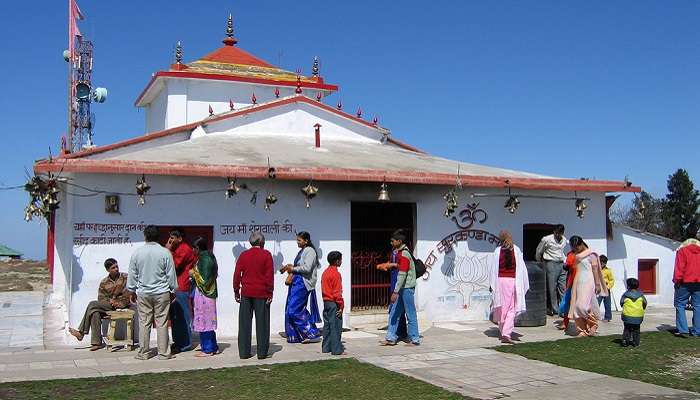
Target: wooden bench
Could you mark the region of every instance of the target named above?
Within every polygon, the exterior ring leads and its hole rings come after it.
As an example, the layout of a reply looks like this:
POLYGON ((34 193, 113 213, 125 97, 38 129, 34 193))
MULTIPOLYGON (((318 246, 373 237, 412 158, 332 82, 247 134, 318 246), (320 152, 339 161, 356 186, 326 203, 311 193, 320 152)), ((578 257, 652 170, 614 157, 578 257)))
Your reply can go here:
POLYGON ((135 312, 129 309, 120 309, 122 310, 108 311, 107 314, 109 320, 108 331, 106 339, 107 349, 110 351, 114 351, 114 346, 124 346, 124 348, 130 351, 135 348, 134 341, 134 331, 133 320, 135 312), (115 334, 116 332, 117 322, 121 320, 126 322, 126 331, 125 338, 120 340, 116 339, 115 334))

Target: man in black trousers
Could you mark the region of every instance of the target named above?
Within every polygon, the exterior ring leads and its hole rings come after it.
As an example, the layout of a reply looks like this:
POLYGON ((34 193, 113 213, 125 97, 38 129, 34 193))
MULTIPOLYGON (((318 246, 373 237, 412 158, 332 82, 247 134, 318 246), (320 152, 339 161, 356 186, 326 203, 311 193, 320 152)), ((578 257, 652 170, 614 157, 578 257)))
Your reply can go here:
POLYGON ((273 274, 273 262, 271 253, 264 249, 265 237, 259 232, 253 232, 250 236, 249 241, 252 247, 244 252, 238 257, 234 273, 233 284, 235 299, 240 304, 239 311, 239 326, 238 339, 239 355, 241 359, 251 358, 251 336, 253 312, 255 315, 256 325, 257 355, 258 359, 268 358, 270 335, 270 306, 272 299, 274 285, 273 274))

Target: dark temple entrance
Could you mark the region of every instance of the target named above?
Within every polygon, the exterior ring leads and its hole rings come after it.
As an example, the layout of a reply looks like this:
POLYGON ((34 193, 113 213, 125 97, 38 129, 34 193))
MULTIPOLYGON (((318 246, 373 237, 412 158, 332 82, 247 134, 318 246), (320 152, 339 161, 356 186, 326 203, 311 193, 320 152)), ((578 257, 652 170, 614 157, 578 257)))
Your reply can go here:
POLYGON ((408 236, 407 243, 410 249, 414 247, 415 203, 400 203, 352 202, 351 207, 351 295, 352 311, 378 311, 387 309, 389 301, 390 273, 377 270, 375 265, 388 261, 391 249, 390 242, 390 234, 397 229, 403 229, 408 236))

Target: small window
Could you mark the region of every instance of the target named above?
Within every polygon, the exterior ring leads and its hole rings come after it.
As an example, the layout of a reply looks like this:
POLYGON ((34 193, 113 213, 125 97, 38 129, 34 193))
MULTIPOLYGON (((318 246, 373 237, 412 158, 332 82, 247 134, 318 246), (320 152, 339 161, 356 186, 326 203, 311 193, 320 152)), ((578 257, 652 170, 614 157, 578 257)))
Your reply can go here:
POLYGON ((656 294, 656 276, 658 261, 658 259, 638 259, 638 271, 639 289, 642 293, 647 294, 656 294))

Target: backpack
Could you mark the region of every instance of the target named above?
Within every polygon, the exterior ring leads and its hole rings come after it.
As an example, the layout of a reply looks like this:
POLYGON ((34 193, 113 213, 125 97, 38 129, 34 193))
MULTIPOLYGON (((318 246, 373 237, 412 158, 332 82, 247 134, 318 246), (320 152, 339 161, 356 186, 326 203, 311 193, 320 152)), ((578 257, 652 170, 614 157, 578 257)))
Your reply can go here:
POLYGON ((425 265, 423 261, 414 257, 411 251, 409 250, 408 252, 414 264, 416 275, 416 279, 417 279, 423 276, 427 270, 425 265))

